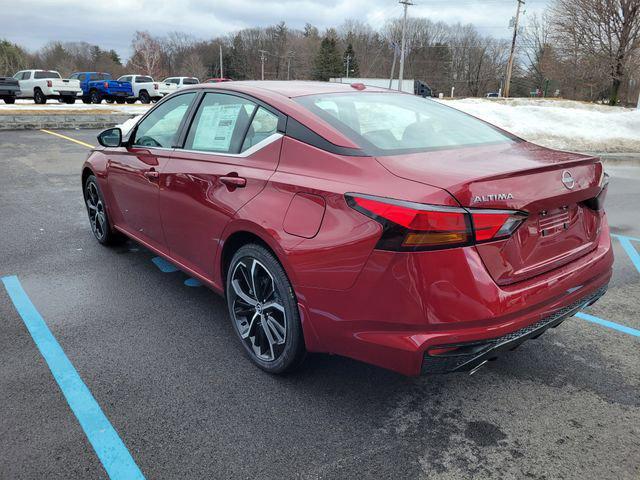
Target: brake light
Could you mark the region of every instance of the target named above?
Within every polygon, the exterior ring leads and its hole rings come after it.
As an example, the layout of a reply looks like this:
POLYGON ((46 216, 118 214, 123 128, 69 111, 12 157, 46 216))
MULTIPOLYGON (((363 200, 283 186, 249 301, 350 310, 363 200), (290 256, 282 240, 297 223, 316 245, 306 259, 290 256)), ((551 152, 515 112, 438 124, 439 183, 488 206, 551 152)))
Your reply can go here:
POLYGON ((109 88, 109 83, 105 81, 103 84, 104 88, 107 88, 105 89, 109 88))
POLYGON ((157 90, 158 90, 159 87, 157 83, 154 83, 154 89, 157 90))
POLYGON ((52 82, 51 80, 47 80, 47 87, 51 88, 52 86, 52 82))
POLYGON ((521 225, 526 215, 520 212, 497 210, 478 210, 454 207, 430 205, 358 194, 346 194, 346 200, 349 206, 380 223, 383 227, 383 233, 376 248, 384 250, 419 251, 458 247, 507 238, 521 225))

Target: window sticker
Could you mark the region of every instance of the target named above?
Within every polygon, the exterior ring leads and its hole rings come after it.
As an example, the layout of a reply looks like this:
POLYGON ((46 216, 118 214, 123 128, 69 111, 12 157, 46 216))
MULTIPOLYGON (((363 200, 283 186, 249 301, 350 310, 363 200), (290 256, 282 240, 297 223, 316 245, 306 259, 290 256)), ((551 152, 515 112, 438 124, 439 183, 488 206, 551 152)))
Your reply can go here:
POLYGON ((242 105, 236 104, 234 105, 205 105, 202 109, 193 141, 193 148, 196 150, 210 150, 228 152, 230 148, 232 137, 242 105))

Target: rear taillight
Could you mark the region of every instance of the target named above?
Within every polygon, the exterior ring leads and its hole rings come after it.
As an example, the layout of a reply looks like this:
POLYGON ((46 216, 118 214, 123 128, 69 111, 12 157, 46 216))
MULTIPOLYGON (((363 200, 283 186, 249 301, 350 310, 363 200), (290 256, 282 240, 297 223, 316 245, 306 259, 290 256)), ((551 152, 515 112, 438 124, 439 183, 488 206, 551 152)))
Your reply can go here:
POLYGON ((158 90, 159 87, 157 83, 154 83, 154 89, 157 90, 158 90))
POLYGON ((108 82, 104 82, 103 85, 105 89, 108 89, 109 88, 109 84, 108 82))
POLYGON ((51 88, 52 86, 52 82, 51 80, 47 80, 47 87, 51 88))
POLYGON ((383 250, 417 251, 450 248, 503 239, 513 234, 527 216, 521 212, 497 210, 478 210, 454 207, 430 205, 359 194, 346 194, 346 200, 349 206, 380 223, 383 227, 383 233, 376 247, 383 250))
POLYGON ((600 192, 597 196, 582 202, 585 206, 595 211, 599 211, 603 210, 606 197, 608 189, 609 181, 609 174, 603 173, 600 183, 601 188, 600 192))

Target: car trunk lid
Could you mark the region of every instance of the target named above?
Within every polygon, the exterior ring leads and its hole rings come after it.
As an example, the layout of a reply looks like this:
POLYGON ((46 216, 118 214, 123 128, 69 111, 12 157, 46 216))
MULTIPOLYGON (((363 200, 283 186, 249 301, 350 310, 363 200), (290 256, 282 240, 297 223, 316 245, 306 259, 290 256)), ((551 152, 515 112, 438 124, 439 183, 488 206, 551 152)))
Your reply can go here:
POLYGON ((479 244, 475 247, 489 272, 498 284, 506 285, 527 279, 563 265, 595 249, 602 215, 582 203, 600 194, 603 175, 602 165, 596 157, 552 150, 525 142, 518 141, 480 147, 435 151, 377 158, 379 162, 395 175, 444 189, 454 196, 461 206, 477 209, 517 210, 527 213, 527 218, 516 232, 507 239, 479 244))

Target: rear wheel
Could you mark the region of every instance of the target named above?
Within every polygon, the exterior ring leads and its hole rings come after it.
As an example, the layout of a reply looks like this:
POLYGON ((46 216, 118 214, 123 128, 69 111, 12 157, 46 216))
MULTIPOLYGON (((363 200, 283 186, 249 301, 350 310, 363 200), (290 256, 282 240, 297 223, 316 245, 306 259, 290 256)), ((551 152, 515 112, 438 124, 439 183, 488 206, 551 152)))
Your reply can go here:
POLYGON ((5 98, 3 99, 5 104, 14 104, 15 102, 15 98, 5 98))
POLYGON ((136 99, 126 99, 126 103, 129 104, 134 104, 136 101, 136 99))
POLYGON ((69 104, 75 104, 76 99, 73 97, 66 97, 63 99, 64 103, 69 104))
POLYGON ((105 103, 112 104, 114 103, 114 99, 110 98, 108 98, 104 100, 107 102, 105 103))
POLYGON ((151 100, 150 96, 149 95, 146 91, 141 91, 139 97, 141 103, 145 104, 149 104, 151 100))
POLYGON ((268 373, 283 373, 294 369, 302 362, 306 353, 297 303, 292 287, 283 268, 273 254, 265 248, 256 244, 249 244, 240 248, 233 257, 227 274, 226 289, 227 303, 233 326, 245 350, 253 362, 268 373))
POLYGON ((104 245, 109 245, 115 243, 123 237, 112 231, 106 209, 105 203, 96 178, 94 175, 89 175, 85 182, 84 195, 85 203, 92 231, 97 240, 104 245))
POLYGON ((34 102, 37 104, 44 104, 47 102, 47 98, 39 88, 34 89, 34 102))
POLYGON ((82 102, 85 104, 89 104, 91 103, 91 99, 88 97, 84 97, 83 95, 82 100, 82 102))
POLYGON ((116 98, 115 101, 117 104, 123 104, 125 103, 125 99, 123 98, 116 98))

